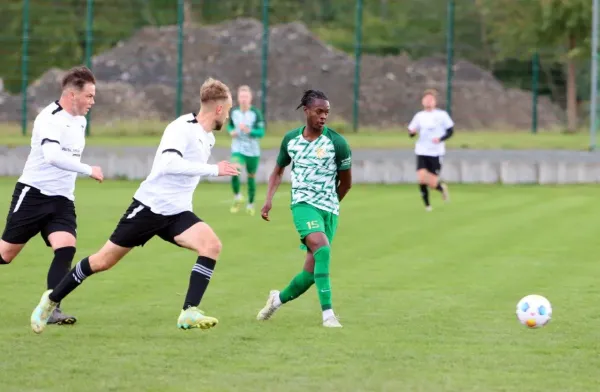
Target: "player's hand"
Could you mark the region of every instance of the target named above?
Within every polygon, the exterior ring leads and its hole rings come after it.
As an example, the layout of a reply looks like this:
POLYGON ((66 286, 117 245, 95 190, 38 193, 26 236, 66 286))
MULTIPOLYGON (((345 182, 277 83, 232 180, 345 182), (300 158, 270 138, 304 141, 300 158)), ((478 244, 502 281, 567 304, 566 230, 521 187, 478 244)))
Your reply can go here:
POLYGON ((246 125, 245 124, 241 124, 240 127, 240 129, 243 133, 248 134, 250 132, 250 128, 246 125))
POLYGON ((267 200, 261 210, 261 217, 266 221, 270 221, 268 214, 272 207, 272 205, 271 201, 267 200))
POLYGON ((239 175, 239 171, 238 167, 240 167, 236 164, 231 163, 227 161, 222 161, 217 164, 218 168, 218 176, 235 176, 239 175))
POLYGON ((440 143, 440 139, 436 137, 435 136, 432 140, 432 141, 434 144, 438 144, 440 143))
POLYGON ((101 167, 97 166, 92 166, 92 172, 90 176, 92 178, 101 183, 102 182, 104 178, 103 173, 101 167))

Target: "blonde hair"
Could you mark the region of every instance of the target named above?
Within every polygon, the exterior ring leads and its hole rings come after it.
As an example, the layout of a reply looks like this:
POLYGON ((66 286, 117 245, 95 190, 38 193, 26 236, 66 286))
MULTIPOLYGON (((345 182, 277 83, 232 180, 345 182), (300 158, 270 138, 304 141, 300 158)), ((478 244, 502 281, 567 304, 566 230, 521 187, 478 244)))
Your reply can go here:
POLYGON ((252 93, 252 92, 251 88, 247 85, 243 85, 238 88, 238 93, 241 92, 247 92, 252 93))
POLYGON ((228 100, 231 96, 230 90, 227 85, 220 81, 212 78, 208 78, 203 84, 200 89, 200 100, 203 105, 210 102, 228 100))
POLYGON ((435 89, 426 89, 423 93, 423 97, 428 96, 426 95, 431 95, 435 98, 437 98, 438 94, 437 90, 435 89))

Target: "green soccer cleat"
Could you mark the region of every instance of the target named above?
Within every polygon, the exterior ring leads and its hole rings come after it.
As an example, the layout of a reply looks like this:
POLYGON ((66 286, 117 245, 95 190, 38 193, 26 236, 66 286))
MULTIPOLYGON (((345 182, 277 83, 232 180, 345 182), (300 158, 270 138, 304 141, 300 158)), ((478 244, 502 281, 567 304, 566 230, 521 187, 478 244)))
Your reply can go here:
POLYGON ((58 304, 50 300, 49 296, 52 290, 46 290, 43 294, 38 305, 34 310, 31 316, 31 327, 34 332, 38 334, 42 333, 45 328, 47 324, 49 319, 53 313, 58 304))
POLYGON ((252 205, 248 205, 246 209, 246 213, 251 216, 254 216, 256 212, 254 206, 252 205))
POLYGON ((181 311, 177 324, 178 328, 186 330, 194 328, 207 329, 214 327, 218 324, 218 319, 204 315, 202 311, 201 311, 195 307, 191 307, 181 311))

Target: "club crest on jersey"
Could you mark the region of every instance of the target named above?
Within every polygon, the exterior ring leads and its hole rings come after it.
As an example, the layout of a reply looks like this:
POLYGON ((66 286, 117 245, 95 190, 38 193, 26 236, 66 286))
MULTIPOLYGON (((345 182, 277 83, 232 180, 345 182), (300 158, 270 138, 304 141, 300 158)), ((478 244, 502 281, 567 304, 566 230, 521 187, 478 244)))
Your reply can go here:
POLYGON ((316 157, 320 159, 324 158, 326 154, 326 152, 322 147, 318 147, 315 152, 316 157))

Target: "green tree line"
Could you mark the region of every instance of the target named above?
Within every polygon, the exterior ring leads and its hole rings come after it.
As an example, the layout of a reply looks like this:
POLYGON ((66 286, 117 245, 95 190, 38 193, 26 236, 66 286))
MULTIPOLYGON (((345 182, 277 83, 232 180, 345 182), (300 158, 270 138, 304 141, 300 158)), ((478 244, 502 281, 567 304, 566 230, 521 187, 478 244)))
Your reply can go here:
MULTIPOLYGON (((489 70, 507 85, 528 89, 531 85, 531 56, 536 52, 540 54, 542 74, 541 93, 550 95, 559 102, 566 102, 569 128, 575 130, 577 123, 577 98, 586 95, 586 72, 591 36, 591 0, 455 0, 455 59, 467 59, 489 70)), ((415 59, 425 56, 444 56, 446 52, 447 16, 447 0, 364 0, 363 33, 363 53, 381 55, 407 54, 415 59)), ((86 31, 86 0, 29 0, 29 78, 33 81, 51 67, 66 67, 84 60, 86 31)), ((173 0, 94 0, 93 41, 94 54, 100 53, 132 35, 141 26, 171 25, 177 23, 177 2, 173 0)), ((301 20, 324 41, 349 53, 354 51, 355 0, 269 0, 269 23, 274 24, 301 20)), ((15 93, 21 89, 21 57, 23 10, 23 0, 3 0, 0 5, 0 77, 4 80, 5 90, 15 93)), ((263 0, 185 0, 185 16, 187 24, 212 24, 238 17, 261 18, 263 0)))

